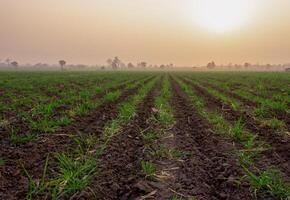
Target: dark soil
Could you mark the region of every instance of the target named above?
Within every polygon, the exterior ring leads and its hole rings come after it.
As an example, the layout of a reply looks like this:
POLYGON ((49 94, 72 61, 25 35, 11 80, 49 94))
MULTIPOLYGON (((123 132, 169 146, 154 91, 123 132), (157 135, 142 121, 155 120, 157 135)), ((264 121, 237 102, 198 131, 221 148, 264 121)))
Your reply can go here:
POLYGON ((249 107, 256 107, 259 105, 255 102, 238 95, 237 94, 230 91, 228 91, 213 84, 207 83, 201 83, 207 87, 210 87, 214 89, 223 94, 225 94, 230 97, 238 100, 244 104, 245 105, 249 107))
MULTIPOLYGON (((238 95, 237 94, 218 87, 218 86, 208 83, 202 83, 204 86, 212 88, 223 94, 224 94, 239 101, 245 105, 249 109, 255 109, 255 108, 259 107, 260 104, 256 102, 250 100, 238 95)), ((272 114, 272 117, 276 117, 278 119, 284 121, 286 125, 288 130, 290 130, 290 115, 285 112, 282 112, 278 113, 272 114)))
MULTIPOLYGON (((0 127, 0 141, 8 137, 10 133, 9 130, 13 125, 14 129, 18 131, 18 134, 24 135, 33 134, 40 134, 39 131, 35 131, 30 128, 28 123, 18 116, 16 112, 10 111, 6 111, 3 115, 5 119, 9 122, 9 126, 5 127, 0 127)), ((105 92, 99 93, 93 96, 93 100, 95 100, 103 98, 106 94, 106 93, 111 92, 118 90, 122 90, 127 86, 125 85, 130 84, 135 82, 139 82, 141 81, 139 80, 132 80, 121 84, 111 88, 108 88, 105 92)), ((63 112, 67 111, 71 109, 73 105, 60 105, 54 109, 51 119, 58 120, 61 118, 63 112)), ((27 110, 25 111, 30 112, 31 108, 30 106, 22 106, 24 107, 18 109, 27 110)), ((34 120, 41 120, 43 116, 36 116, 38 115, 34 116, 34 120)), ((148 80, 148 77, 143 80, 140 80, 143 81, 148 80)), ((151 76, 149 79, 151 80, 152 78, 151 76)), ((78 103, 81 104, 81 102, 78 103)))
MULTIPOLYGON (((174 110, 174 115, 176 122, 172 128, 166 131, 166 135, 155 142, 159 144, 165 144, 183 153, 179 159, 154 159, 147 155, 146 144, 141 135, 142 131, 157 130, 156 124, 152 124, 152 117, 156 112, 154 108, 154 100, 161 88, 161 80, 151 89, 137 109, 137 113, 131 121, 123 127, 121 131, 113 137, 100 157, 98 164, 98 171, 89 187, 70 198, 87 200, 96 199, 112 200, 143 199, 169 200, 175 195, 183 199, 216 200, 226 200, 255 199, 248 184, 239 180, 244 174, 234 151, 240 147, 234 145, 232 140, 215 134, 210 124, 197 113, 187 96, 175 80, 171 77, 172 98, 170 102, 174 110), (142 160, 149 160, 156 164, 158 176, 151 178, 145 178, 140 165, 142 160)), ((74 141, 74 137, 92 135, 101 139, 105 125, 117 116, 117 106, 136 93, 141 86, 149 82, 153 77, 142 81, 134 88, 123 91, 121 95, 117 100, 100 106, 83 117, 76 117, 73 123, 50 135, 41 134, 33 141, 23 145, 16 146, 11 144, 8 138, 4 138, 0 144, 0 158, 5 159, 5 164, 0 167, 0 199, 6 200, 15 199, 25 199, 28 186, 28 179, 24 172, 24 167, 35 180, 40 180, 45 160, 48 155, 50 156, 48 177, 56 171, 54 153, 63 152, 73 152, 77 145, 74 141)), ((258 134, 260 138, 272 145, 273 149, 263 153, 262 158, 259 158, 259 165, 267 169, 270 165, 277 166, 288 178, 290 173, 289 152, 289 140, 274 134, 272 130, 258 124, 251 115, 232 110, 230 106, 209 94, 206 89, 190 83, 197 94, 204 98, 207 109, 221 112, 227 121, 234 122, 242 117, 248 130, 258 134)), ((21 130, 26 131, 26 127, 18 125, 21 130)), ((93 98, 101 98, 104 94, 99 94, 93 98)), ((125 85, 113 89, 124 89, 125 85)))
MULTIPOLYGON (((50 135, 40 135, 35 142, 33 141, 24 145, 16 146, 10 144, 8 140, 2 141, 0 145, 0 158, 5 159, 5 165, 0 168, 0 199, 25 199, 25 194, 28 188, 28 179, 23 172, 23 167, 27 170, 32 177, 36 179, 41 177, 44 164, 47 155, 56 152, 70 151, 75 145, 71 136, 75 136, 83 134, 92 134, 101 135, 103 128, 108 121, 116 117, 118 104, 124 101, 136 93, 143 83, 139 83, 135 88, 124 91, 116 101, 105 104, 92 111, 88 116, 76 118, 73 124, 63 128, 59 131, 50 135)), ((145 84, 152 79, 144 81, 145 84)))
POLYGON ((283 173, 285 178, 289 180, 290 174, 290 141, 289 137, 283 137, 279 134, 275 134, 273 129, 263 126, 256 121, 252 116, 246 113, 241 113, 243 112, 233 110, 230 106, 226 104, 219 99, 215 97, 210 94, 204 89, 186 80, 183 81, 192 86, 197 95, 203 97, 206 107, 212 110, 215 110, 223 114, 225 119, 231 122, 235 122, 241 118, 245 124, 245 128, 246 128, 251 132, 258 135, 260 139, 266 142, 271 145, 271 149, 267 151, 263 152, 263 158, 258 160, 261 160, 260 164, 263 168, 267 168, 270 166, 275 166, 279 168, 283 173))
MULTIPOLYGON (((93 96, 93 99, 99 99, 103 97, 104 97, 105 94, 111 92, 118 90, 123 90, 128 84, 132 84, 133 83, 138 82, 138 80, 131 80, 133 81, 129 81, 125 83, 123 83, 114 87, 106 89, 106 91, 101 93, 99 93, 93 96)), ((150 80, 152 78, 151 76, 150 80)), ((148 79, 147 77, 146 79, 148 79)))
POLYGON ((172 186, 175 191, 183 196, 188 197, 192 196, 198 199, 252 199, 248 185, 239 185, 234 181, 239 179, 243 174, 234 155, 230 155, 233 150, 232 142, 212 133, 211 128, 207 122, 201 118, 193 108, 190 103, 187 96, 183 93, 179 85, 172 79, 173 97, 173 106, 175 109, 175 115, 177 122, 173 129, 176 139, 176 143, 180 151, 187 152, 187 156, 185 156, 180 164, 180 168, 175 175, 176 179, 172 186))
POLYGON ((105 151, 102 155, 99 162, 99 173, 93 181, 88 190, 76 195, 75 199, 135 199, 147 193, 135 185, 143 176, 140 172, 141 168, 140 165, 143 155, 144 144, 142 140, 141 132, 151 126, 149 120, 152 115, 155 97, 160 89, 160 81, 156 86, 152 88, 143 101, 138 107, 136 115, 131 122, 121 129, 123 130, 111 139, 105 151))

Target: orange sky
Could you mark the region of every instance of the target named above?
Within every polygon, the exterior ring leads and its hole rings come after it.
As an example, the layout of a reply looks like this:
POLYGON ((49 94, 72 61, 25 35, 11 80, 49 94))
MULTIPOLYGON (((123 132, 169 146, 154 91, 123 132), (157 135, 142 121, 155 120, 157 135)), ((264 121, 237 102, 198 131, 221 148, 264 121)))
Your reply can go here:
POLYGON ((222 33, 211 31, 196 23, 194 13, 194 0, 0 0, 0 60, 9 57, 22 63, 32 63, 41 62, 56 63, 60 59, 65 59, 69 63, 100 64, 105 62, 107 58, 117 55, 126 62, 135 62, 144 60, 150 63, 159 64, 172 62, 178 65, 202 65, 212 60, 218 63, 242 63, 246 61, 254 63, 290 63, 290 0, 257 0, 257 7, 251 15, 248 21, 237 29, 222 33))

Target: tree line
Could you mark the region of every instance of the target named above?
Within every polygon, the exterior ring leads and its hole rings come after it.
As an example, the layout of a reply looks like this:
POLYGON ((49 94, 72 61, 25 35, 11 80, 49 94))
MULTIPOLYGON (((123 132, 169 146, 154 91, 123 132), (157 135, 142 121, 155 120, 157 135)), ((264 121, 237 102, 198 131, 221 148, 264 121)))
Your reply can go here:
MULTIPOLYGON (((110 58, 106 60, 106 65, 100 65, 90 66, 91 68, 108 69, 116 70, 123 69, 132 69, 136 68, 143 69, 152 68, 167 69, 175 67, 172 63, 168 64, 156 65, 148 64, 147 62, 143 61, 134 64, 131 62, 127 63, 127 64, 122 61, 118 56, 113 57, 115 58, 110 58)), ((68 69, 74 68, 78 69, 82 69, 89 68, 89 66, 86 65, 80 64, 76 65, 70 64, 68 65, 66 60, 63 60, 63 59, 58 61, 58 65, 62 71, 68 69)), ((13 67, 17 69, 19 65, 17 61, 11 61, 11 59, 6 59, 4 65, 2 64, 0 59, 0 67, 13 67)), ((51 65, 43 63, 38 63, 34 65, 29 65, 30 67, 37 68, 43 68, 56 67, 56 65, 51 65)), ((28 65, 24 65, 22 66, 26 66, 28 65)))

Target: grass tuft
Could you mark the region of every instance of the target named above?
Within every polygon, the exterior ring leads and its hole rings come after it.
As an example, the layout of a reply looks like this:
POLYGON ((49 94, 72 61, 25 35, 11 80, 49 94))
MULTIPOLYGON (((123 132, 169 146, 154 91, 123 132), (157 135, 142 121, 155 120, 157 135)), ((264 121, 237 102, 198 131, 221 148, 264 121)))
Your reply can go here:
POLYGON ((276 118, 272 118, 274 119, 267 120, 265 121, 266 125, 267 125, 271 128, 274 129, 282 129, 286 126, 284 121, 279 120, 276 118))
POLYGON ((270 195, 281 199, 285 199, 290 197, 290 186, 284 183, 279 172, 275 170, 267 170, 262 172, 258 175, 256 175, 248 170, 247 168, 246 170, 247 174, 246 178, 249 182, 251 186, 255 191, 255 193, 259 192, 266 193, 270 194, 270 195))
POLYGON ((33 200, 35 196, 38 196, 43 194, 48 187, 48 185, 45 181, 45 179, 47 172, 48 168, 49 154, 46 158, 43 172, 40 183, 39 181, 37 181, 33 180, 33 178, 24 167, 25 166, 22 166, 26 175, 28 178, 29 183, 28 186, 28 191, 26 195, 26 199, 29 200, 33 200))
POLYGON ((151 150, 151 155, 158 159, 166 158, 170 159, 174 159, 182 157, 183 153, 182 152, 178 150, 173 148, 169 148, 169 147, 163 144, 162 144, 158 146, 158 148, 152 151, 151 150))
POLYGON ((244 134, 244 123, 243 123, 241 118, 237 121, 236 121, 232 128, 230 130, 231 135, 238 141, 243 141, 244 137, 245 137, 244 134))
POLYGON ((145 176, 150 178, 154 176, 156 173, 156 168, 154 164, 150 162, 146 161, 141 161, 142 172, 143 172, 145 176))
POLYGON ((83 159, 74 159, 71 157, 67 155, 62 153, 57 155, 59 173, 57 178, 49 183, 53 186, 53 196, 58 199, 58 198, 65 197, 65 196, 73 194, 84 189, 89 183, 92 177, 96 172, 96 159, 93 157, 91 157, 83 159))
POLYGON ((154 141, 159 139, 160 138, 159 134, 154 131, 147 131, 142 134, 143 140, 147 143, 152 143, 154 141))
POLYGON ((1 158, 0 159, 0 167, 4 165, 5 165, 5 160, 1 158))
POLYGON ((116 100, 121 94, 121 93, 119 90, 117 91, 107 93, 104 97, 104 101, 107 102, 112 102, 116 100))

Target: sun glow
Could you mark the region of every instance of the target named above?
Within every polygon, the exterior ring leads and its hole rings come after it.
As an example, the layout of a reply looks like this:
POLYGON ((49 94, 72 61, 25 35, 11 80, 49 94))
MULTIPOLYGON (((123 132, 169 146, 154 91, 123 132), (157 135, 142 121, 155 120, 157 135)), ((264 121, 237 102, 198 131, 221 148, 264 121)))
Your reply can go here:
POLYGON ((195 3, 194 19, 202 26, 210 30, 217 32, 226 32, 231 31, 240 27, 246 23, 251 17, 256 6, 256 0, 196 0, 195 3))

